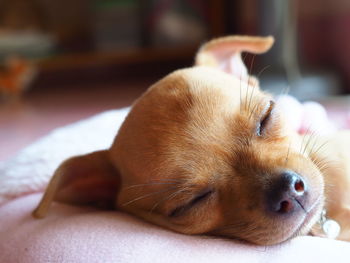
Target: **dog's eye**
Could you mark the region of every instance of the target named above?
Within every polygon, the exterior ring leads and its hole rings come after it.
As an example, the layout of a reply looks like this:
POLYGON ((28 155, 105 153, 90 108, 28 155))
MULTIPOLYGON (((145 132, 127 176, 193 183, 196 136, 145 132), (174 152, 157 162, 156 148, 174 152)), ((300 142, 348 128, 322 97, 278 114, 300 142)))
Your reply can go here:
POLYGON ((257 129, 257 134, 258 136, 262 136, 265 129, 270 119, 272 111, 275 105, 275 102, 271 100, 270 100, 268 108, 266 111, 258 124, 257 129))
POLYGON ((168 216, 171 217, 176 217, 180 216, 190 209, 194 206, 200 203, 208 198, 213 192, 213 190, 211 189, 207 189, 199 194, 187 203, 176 208, 171 211, 168 216))

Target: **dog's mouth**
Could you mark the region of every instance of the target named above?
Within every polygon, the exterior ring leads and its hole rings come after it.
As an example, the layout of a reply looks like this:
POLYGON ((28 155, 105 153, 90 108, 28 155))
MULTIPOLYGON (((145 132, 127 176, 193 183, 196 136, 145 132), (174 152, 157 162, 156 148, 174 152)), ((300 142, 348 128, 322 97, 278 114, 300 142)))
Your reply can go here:
POLYGON ((307 235, 310 231, 313 226, 318 220, 321 214, 323 206, 323 200, 321 196, 310 206, 309 210, 303 209, 304 213, 304 215, 300 222, 292 233, 283 240, 282 241, 276 243, 281 243, 286 242, 294 238, 295 237, 302 235, 307 235))
POLYGON ((323 199, 321 195, 305 210, 303 206, 301 210, 302 212, 296 217, 292 216, 286 220, 281 218, 280 227, 274 227, 280 229, 280 231, 275 232, 275 235, 273 235, 262 237, 260 236, 255 240, 251 238, 249 240, 254 243, 261 245, 273 245, 281 243, 287 242, 295 237, 303 235, 307 235, 311 230, 314 225, 319 220, 323 207, 323 199), (292 223, 288 227, 288 221, 292 223))
POLYGON ((302 235, 309 233, 313 225, 316 223, 320 216, 322 211, 323 205, 323 200, 322 196, 321 196, 316 199, 316 201, 307 210, 303 209, 305 212, 304 218, 303 218, 294 232, 285 241, 289 240, 297 236, 302 235))

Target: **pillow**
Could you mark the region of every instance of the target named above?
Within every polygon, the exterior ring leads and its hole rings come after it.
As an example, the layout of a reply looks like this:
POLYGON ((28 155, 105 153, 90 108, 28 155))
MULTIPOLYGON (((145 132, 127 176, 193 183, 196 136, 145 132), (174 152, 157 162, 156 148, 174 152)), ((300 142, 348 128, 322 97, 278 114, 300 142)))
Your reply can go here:
POLYGON ((123 109, 107 111, 90 118, 55 130, 46 136, 20 151, 15 157, 5 162, 0 162, 0 205, 12 199, 25 194, 37 192, 44 190, 54 171, 62 161, 72 156, 108 148, 111 144, 121 124, 129 111, 128 107, 123 109))
POLYGON ((100 211, 86 207, 76 207, 55 203, 50 210, 49 215, 43 219, 35 219, 31 217, 31 212, 40 200, 42 194, 33 194, 18 198, 0 207, 0 262, 19 262, 23 263, 58 262, 90 263, 107 262, 140 262, 144 263, 171 262, 247 262, 251 263, 258 262, 281 263, 294 262, 349 262, 350 254, 350 243, 314 237, 299 237, 280 245, 267 247, 250 245, 233 240, 227 240, 213 237, 193 236, 178 234, 147 223, 131 216, 117 211, 100 211))
POLYGON ((19 152, 17 156, 6 162, 0 163, 0 262, 200 262, 294 262, 300 260, 307 262, 329 262, 333 260, 340 262, 348 262, 350 255, 350 243, 312 237, 299 237, 280 245, 269 247, 262 247, 246 244, 236 241, 210 237, 182 235, 154 226, 118 211, 101 211, 87 207, 77 207, 54 203, 47 218, 38 220, 31 217, 31 213, 40 200, 43 191, 55 169, 61 161, 71 156, 85 153, 109 147, 121 124, 130 108, 105 112, 91 118, 56 130, 47 136, 19 152))

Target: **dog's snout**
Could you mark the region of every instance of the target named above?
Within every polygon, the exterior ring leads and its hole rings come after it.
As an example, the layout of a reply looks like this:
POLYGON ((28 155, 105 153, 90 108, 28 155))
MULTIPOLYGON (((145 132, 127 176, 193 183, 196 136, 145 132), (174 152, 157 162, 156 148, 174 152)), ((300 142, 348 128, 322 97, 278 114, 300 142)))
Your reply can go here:
POLYGON ((289 171, 285 171, 278 176, 274 181, 269 188, 267 192, 267 204, 270 211, 276 213, 283 214, 287 214, 301 209, 305 210, 304 206, 307 193, 307 186, 305 180, 301 176, 296 173, 289 171))

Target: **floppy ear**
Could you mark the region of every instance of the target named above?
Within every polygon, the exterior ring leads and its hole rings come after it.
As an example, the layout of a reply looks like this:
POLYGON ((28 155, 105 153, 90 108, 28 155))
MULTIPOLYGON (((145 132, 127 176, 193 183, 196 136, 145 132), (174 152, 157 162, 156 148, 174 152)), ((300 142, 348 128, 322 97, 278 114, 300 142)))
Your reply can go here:
POLYGON ((67 160, 62 163, 55 172, 52 178, 40 203, 33 213, 33 217, 41 218, 45 216, 52 201, 64 202, 69 204, 102 206, 106 208, 113 208, 120 182, 120 177, 118 173, 111 163, 108 156, 108 150, 94 152, 86 155, 74 157, 67 160))
MULTIPOLYGON (((243 62, 241 56, 241 52, 247 52, 257 54, 263 53, 269 50, 273 44, 274 38, 270 36, 266 37, 235 36, 229 36, 212 40, 203 45, 199 50, 194 61, 196 65, 202 65, 220 68, 221 70, 234 75, 242 80, 255 82, 254 78, 249 77, 246 67, 243 62)), ((249 83, 253 85, 257 83, 249 83)))

